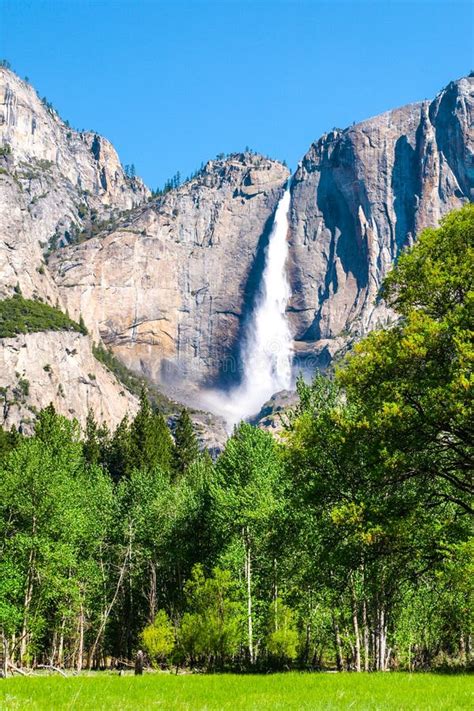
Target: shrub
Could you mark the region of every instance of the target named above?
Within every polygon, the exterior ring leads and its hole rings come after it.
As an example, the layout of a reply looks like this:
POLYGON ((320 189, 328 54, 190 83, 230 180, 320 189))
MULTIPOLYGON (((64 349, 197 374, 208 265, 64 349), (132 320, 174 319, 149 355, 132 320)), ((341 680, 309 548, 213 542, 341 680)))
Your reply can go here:
POLYGON ((191 577, 185 585, 185 594, 187 605, 191 610, 183 615, 179 635, 179 644, 183 657, 192 663, 199 662, 210 665, 216 664, 222 668, 226 659, 235 654, 242 640, 242 631, 245 619, 240 604, 237 599, 237 592, 229 571, 215 568, 212 577, 206 577, 202 566, 198 564, 193 568, 191 577))
POLYGON ((26 379, 20 379, 18 382, 19 387, 24 396, 28 396, 29 394, 30 388, 30 384, 28 380, 26 379))
POLYGON ((282 664, 289 661, 293 661, 297 656, 298 638, 298 634, 292 610, 278 598, 271 603, 269 610, 270 625, 266 640, 267 651, 271 655, 277 663, 282 664))
POLYGON ((164 610, 160 610, 155 617, 154 622, 146 627, 141 634, 141 643, 149 658, 153 666, 157 666, 161 662, 165 662, 171 654, 174 648, 175 641, 174 636, 174 629, 172 624, 164 610))

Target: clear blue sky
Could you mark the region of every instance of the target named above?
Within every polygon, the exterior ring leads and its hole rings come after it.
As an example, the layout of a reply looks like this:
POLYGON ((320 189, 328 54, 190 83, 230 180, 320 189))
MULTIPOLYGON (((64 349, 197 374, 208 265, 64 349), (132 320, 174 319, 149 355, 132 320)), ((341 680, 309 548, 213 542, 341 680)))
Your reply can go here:
POLYGON ((397 106, 432 96, 447 83, 473 69, 473 3, 462 0, 219 0, 0 0, 0 53, 21 76, 26 76, 74 127, 95 130, 108 137, 117 147, 123 163, 134 163, 138 172, 152 188, 179 170, 184 176, 218 153, 251 148, 288 162, 293 169, 312 141, 334 126, 342 127, 397 106))

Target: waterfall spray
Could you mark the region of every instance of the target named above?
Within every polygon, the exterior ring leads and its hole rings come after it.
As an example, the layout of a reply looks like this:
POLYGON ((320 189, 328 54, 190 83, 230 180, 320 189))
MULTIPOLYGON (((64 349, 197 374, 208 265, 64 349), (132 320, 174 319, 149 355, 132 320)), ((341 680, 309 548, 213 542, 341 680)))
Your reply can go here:
POLYGON ((240 420, 257 414, 261 407, 275 392, 290 388, 291 384, 292 348, 292 340, 286 317, 286 307, 291 294, 286 271, 286 262, 288 254, 288 214, 291 195, 288 187, 279 202, 275 214, 274 221, 265 254, 265 261, 261 284, 257 297, 254 310, 245 333, 241 355, 243 370, 242 383, 229 393, 213 393, 208 400, 213 409, 224 416, 230 428, 240 420))

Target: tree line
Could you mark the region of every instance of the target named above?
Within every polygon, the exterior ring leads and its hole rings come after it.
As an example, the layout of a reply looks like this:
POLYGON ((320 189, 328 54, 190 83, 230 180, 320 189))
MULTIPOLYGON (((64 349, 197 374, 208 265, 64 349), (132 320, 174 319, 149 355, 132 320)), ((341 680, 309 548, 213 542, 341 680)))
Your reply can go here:
POLYGON ((311 385, 298 379, 299 405, 284 415, 281 439, 247 423, 238 425, 216 462, 200 450, 189 415, 184 409, 172 434, 162 414, 150 406, 144 391, 136 418, 123 420, 113 433, 89 416, 84 430, 49 407, 39 413, 32 437, 0 430, 0 623, 4 671, 41 664, 77 669, 110 667, 130 662, 140 648, 153 666, 185 665, 191 668, 254 670, 289 668, 357 670, 464 668, 472 662, 472 371, 472 304, 474 205, 446 216, 439 229, 424 231, 415 246, 403 254, 383 284, 382 295, 400 316, 393 325, 366 336, 331 376, 316 375, 311 385))

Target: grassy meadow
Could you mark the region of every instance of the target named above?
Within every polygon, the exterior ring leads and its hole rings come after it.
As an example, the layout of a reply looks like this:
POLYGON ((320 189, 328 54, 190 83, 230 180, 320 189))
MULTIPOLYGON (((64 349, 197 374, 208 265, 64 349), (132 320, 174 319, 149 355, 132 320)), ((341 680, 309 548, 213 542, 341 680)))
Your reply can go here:
POLYGON ((74 709, 85 711, 134 711, 150 709, 172 709, 177 711, 258 710, 332 710, 397 711, 414 710, 452 711, 474 707, 474 678, 466 675, 414 674, 403 673, 343 674, 319 673, 293 673, 262 675, 176 675, 162 673, 150 674, 139 677, 98 673, 66 678, 56 676, 20 677, 0 680, 0 710, 5 711, 20 709, 48 711, 74 709))

